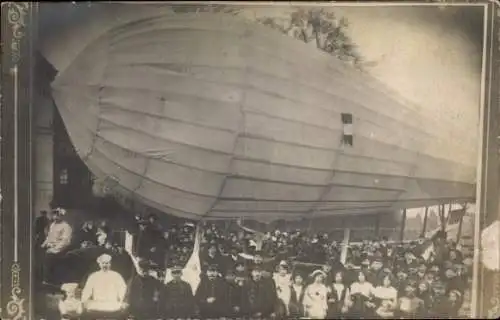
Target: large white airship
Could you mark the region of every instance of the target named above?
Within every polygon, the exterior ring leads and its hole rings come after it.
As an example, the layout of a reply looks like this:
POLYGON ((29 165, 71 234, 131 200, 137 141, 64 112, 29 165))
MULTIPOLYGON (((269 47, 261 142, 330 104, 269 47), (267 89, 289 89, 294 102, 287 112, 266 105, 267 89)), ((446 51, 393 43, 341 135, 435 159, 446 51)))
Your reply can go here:
POLYGON ((475 167, 463 159, 464 152, 475 153, 460 147, 460 136, 454 141, 446 141, 437 134, 436 127, 442 125, 402 101, 374 79, 333 57, 271 29, 227 14, 201 13, 176 14, 161 6, 116 6, 92 16, 91 23, 81 24, 45 43, 44 54, 59 72, 52 85, 54 100, 78 154, 97 178, 112 178, 119 193, 163 212, 191 219, 249 218, 262 221, 376 212, 473 200, 475 187, 475 167))

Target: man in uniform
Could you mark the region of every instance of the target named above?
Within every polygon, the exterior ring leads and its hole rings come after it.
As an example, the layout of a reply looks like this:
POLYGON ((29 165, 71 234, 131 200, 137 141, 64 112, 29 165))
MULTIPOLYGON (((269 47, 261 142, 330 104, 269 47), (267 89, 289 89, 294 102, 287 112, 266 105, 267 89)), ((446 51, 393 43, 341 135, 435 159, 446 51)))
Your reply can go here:
POLYGON ((195 305, 192 288, 189 284, 181 279, 182 275, 182 268, 179 266, 174 266, 171 271, 172 280, 166 284, 160 295, 160 302, 163 306, 163 312, 162 319, 179 319, 177 318, 185 319, 190 318, 194 313, 195 309, 195 305))
POLYGON ((196 299, 199 310, 200 316, 205 319, 211 319, 218 318, 225 315, 227 302, 226 299, 226 285, 222 279, 218 275, 218 270, 216 266, 209 266, 207 272, 206 271, 207 276, 202 278, 196 293, 196 299))

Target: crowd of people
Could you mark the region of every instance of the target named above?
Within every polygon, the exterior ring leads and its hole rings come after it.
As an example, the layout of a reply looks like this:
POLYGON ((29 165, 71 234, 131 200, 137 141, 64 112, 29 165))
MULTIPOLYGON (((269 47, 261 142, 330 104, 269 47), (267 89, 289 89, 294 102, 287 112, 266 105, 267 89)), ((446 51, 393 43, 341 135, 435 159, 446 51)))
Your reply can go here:
POLYGON ((69 272, 53 271, 54 266, 72 269, 71 275, 59 281, 66 296, 58 305, 64 319, 79 319, 92 311, 114 313, 116 317, 136 319, 284 319, 313 318, 367 319, 458 318, 471 277, 470 258, 462 252, 460 245, 446 240, 446 234, 440 231, 429 241, 423 240, 406 243, 392 243, 386 239, 348 244, 332 240, 328 233, 316 234, 306 230, 261 232, 250 229, 239 223, 230 226, 207 223, 202 226, 200 260, 200 282, 194 287, 183 275, 186 271, 186 264, 192 256, 196 240, 196 227, 191 223, 163 226, 154 214, 144 219, 137 217, 135 226, 128 231, 134 235, 133 250, 128 253, 107 222, 89 222, 74 230, 64 220, 64 210, 58 208, 46 218, 48 232, 36 231, 37 241, 44 250, 44 271, 40 272, 45 283, 57 283, 53 279, 54 273, 65 274, 69 272), (84 258, 82 252, 91 253, 89 258, 84 258))

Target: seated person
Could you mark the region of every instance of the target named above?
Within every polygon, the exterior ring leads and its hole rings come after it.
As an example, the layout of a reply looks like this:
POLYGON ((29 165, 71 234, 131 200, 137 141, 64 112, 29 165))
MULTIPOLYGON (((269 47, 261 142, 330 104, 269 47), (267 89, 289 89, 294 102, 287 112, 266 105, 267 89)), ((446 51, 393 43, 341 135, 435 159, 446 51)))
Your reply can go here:
POLYGON ((102 254, 97 260, 100 270, 90 274, 82 291, 82 302, 86 311, 90 312, 105 313, 109 313, 120 312, 127 308, 127 304, 124 301, 127 289, 127 286, 122 276, 118 273, 110 269, 111 267, 111 256, 107 254, 102 254))
POLYGON ((76 283, 66 283, 61 286, 61 290, 65 293, 65 298, 59 302, 58 307, 61 315, 61 319, 68 320, 79 319, 83 311, 82 302, 76 298, 75 294, 78 284, 76 283))

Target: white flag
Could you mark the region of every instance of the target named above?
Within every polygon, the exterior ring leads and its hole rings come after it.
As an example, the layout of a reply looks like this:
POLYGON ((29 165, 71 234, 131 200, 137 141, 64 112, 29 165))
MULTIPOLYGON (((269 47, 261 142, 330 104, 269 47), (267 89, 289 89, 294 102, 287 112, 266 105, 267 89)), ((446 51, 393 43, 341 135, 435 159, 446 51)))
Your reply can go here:
MULTIPOLYGON (((199 255, 200 251, 201 238, 202 232, 199 223, 196 230, 194 245, 192 254, 185 266, 183 270, 182 279, 183 280, 190 284, 194 295, 201 280, 201 264, 199 255)), ((171 269, 167 267, 164 283, 166 284, 172 280, 171 269)))
POLYGON ((426 247, 421 255, 422 257, 425 261, 429 261, 430 259, 435 253, 434 243, 432 241, 428 240, 426 244, 423 245, 426 246, 426 247))

